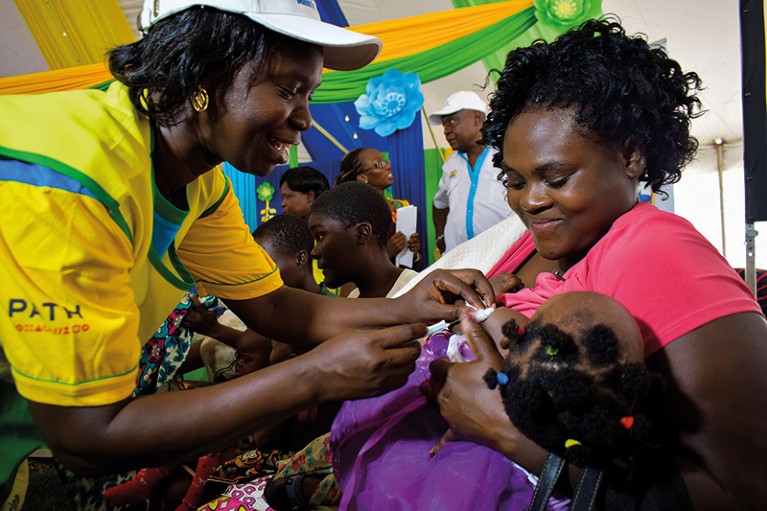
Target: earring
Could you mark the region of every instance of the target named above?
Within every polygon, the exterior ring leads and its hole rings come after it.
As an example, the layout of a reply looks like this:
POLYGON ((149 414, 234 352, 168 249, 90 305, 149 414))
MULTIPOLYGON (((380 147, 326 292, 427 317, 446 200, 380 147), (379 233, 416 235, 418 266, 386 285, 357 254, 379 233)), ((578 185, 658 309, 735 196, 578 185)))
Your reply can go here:
POLYGON ((208 94, 205 89, 198 85, 198 89, 192 94, 191 101, 194 110, 198 112, 202 112, 206 110, 208 106, 209 100, 208 94))

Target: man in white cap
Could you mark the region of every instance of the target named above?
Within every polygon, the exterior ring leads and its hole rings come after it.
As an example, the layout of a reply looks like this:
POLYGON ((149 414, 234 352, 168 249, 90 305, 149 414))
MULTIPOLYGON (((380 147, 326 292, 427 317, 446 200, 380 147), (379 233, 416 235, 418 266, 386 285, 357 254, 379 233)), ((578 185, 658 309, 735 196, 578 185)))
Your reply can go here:
POLYGON ((481 129, 486 113, 486 104, 476 93, 469 91, 459 91, 449 96, 440 110, 429 115, 429 122, 434 125, 442 125, 447 140, 454 152, 448 158, 442 168, 442 175, 433 202, 433 215, 437 246, 442 253, 475 236, 513 214, 507 203, 505 188, 497 178, 498 171, 493 166, 493 155, 498 151, 481 143, 481 129))

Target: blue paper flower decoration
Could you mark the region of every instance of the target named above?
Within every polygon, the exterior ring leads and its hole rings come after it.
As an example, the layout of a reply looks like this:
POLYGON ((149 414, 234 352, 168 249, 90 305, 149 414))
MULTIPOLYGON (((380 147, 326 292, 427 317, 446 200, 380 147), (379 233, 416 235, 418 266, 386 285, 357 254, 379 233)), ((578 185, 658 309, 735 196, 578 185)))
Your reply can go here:
POLYGON ((359 97, 354 103, 357 111, 360 115, 359 128, 364 129, 373 129, 381 136, 391 135, 395 130, 407 128, 411 125, 424 102, 424 97, 420 88, 421 83, 418 75, 414 73, 405 74, 395 69, 389 69, 381 76, 371 78, 366 87, 366 92, 359 97))

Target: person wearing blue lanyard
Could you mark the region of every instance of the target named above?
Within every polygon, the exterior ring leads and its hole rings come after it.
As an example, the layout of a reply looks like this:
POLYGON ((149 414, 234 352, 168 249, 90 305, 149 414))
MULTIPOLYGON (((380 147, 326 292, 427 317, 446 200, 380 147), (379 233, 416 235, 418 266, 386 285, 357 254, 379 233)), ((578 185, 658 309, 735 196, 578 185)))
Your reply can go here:
POLYGON ((433 215, 437 246, 442 254, 463 242, 474 237, 512 214, 506 200, 506 191, 497 177, 498 172, 493 166, 493 156, 497 151, 481 143, 481 129, 486 113, 486 104, 476 93, 469 91, 458 91, 448 97, 441 110, 429 115, 429 122, 434 125, 442 125, 446 139, 454 151, 443 164, 442 175, 433 202, 433 215))

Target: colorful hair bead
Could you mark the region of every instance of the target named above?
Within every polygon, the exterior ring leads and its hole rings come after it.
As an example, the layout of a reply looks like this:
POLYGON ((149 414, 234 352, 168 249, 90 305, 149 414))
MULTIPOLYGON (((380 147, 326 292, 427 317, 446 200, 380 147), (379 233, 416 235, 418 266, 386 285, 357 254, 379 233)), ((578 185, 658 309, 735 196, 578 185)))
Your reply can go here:
POLYGON ((548 356, 556 356, 558 353, 558 348, 555 347, 550 345, 546 345, 545 347, 545 351, 548 356))
POLYGON ((496 373, 496 380, 498 384, 503 386, 508 384, 509 382, 509 376, 505 373, 500 371, 496 373))
POLYGON ((620 422, 625 429, 630 431, 634 424, 635 420, 634 416, 625 416, 620 419, 620 422))
POLYGON ((583 445, 578 440, 572 439, 567 439, 565 443, 565 447, 568 449, 573 447, 583 445))

